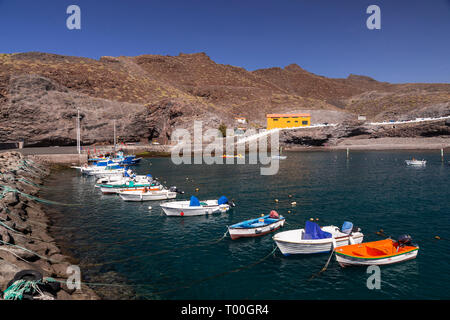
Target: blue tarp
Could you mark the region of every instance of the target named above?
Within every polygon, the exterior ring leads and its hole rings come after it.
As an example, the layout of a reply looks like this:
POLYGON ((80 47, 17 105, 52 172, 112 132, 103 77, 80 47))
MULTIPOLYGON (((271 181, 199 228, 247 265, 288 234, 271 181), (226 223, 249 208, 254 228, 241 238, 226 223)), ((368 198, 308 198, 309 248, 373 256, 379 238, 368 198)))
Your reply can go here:
POLYGON ((228 199, 224 196, 223 196, 219 198, 218 203, 219 205, 223 204, 227 204, 228 203, 228 199))
POLYGON ((191 196, 190 202, 190 206, 200 206, 200 202, 199 199, 194 196, 191 196))
POLYGON ((305 226, 305 232, 302 239, 310 240, 317 239, 321 239, 330 238, 332 237, 331 233, 326 232, 321 230, 320 226, 314 222, 306 221, 305 226))

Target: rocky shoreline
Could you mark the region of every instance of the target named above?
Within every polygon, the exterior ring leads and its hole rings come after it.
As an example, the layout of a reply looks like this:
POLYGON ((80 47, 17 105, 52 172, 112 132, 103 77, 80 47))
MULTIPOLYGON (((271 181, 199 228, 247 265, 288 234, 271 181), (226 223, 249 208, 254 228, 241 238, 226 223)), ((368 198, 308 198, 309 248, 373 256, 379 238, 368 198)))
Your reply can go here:
POLYGON ((69 289, 65 282, 71 274, 67 272, 68 267, 74 263, 72 258, 62 254, 54 239, 49 235, 50 220, 44 206, 37 196, 44 178, 50 174, 49 167, 35 162, 25 157, 20 152, 6 152, 0 154, 0 284, 1 291, 6 290, 9 283, 20 270, 35 270, 41 273, 44 278, 51 277, 60 283, 60 288, 52 297, 57 300, 96 300, 101 298, 91 289, 82 283, 81 289, 69 289))

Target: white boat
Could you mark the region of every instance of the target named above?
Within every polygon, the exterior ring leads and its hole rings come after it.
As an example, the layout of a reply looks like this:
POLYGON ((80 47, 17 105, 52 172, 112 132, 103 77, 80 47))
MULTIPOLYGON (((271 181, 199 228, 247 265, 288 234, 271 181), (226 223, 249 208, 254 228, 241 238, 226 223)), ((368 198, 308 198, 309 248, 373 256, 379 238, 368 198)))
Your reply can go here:
POLYGON ((160 190, 164 188, 158 181, 154 181, 151 175, 138 175, 140 176, 133 175, 133 177, 127 176, 117 179, 115 175, 111 182, 104 183, 109 179, 107 177, 101 178, 97 180, 96 187, 101 189, 102 193, 107 194, 112 194, 116 193, 121 190, 126 189, 137 189, 150 188, 153 190, 160 190))
POLYGON ((128 191, 139 191, 143 192, 150 191, 156 191, 163 190, 164 188, 161 184, 157 185, 152 183, 140 184, 133 184, 129 183, 127 184, 111 186, 102 185, 101 184, 100 189, 103 194, 118 194, 119 192, 128 191))
POLYGON ((284 256, 287 256, 293 254, 308 254, 330 252, 334 247, 363 242, 363 236, 358 227, 357 231, 353 232, 353 224, 346 222, 343 226, 342 230, 335 226, 325 226, 321 228, 315 223, 308 221, 306 221, 305 229, 298 229, 281 232, 274 235, 273 239, 284 256))
POLYGON ((96 181, 96 187, 99 187, 100 184, 110 184, 119 182, 123 182, 124 183, 129 180, 125 179, 128 177, 124 177, 123 174, 119 174, 115 175, 110 175, 100 178, 96 181))
POLYGON ((168 202, 160 204, 161 208, 167 216, 193 216, 206 215, 215 213, 220 212, 227 212, 230 208, 230 203, 226 197, 222 197, 217 200, 208 200, 200 201, 194 196, 192 196, 190 201, 176 201, 168 202))
POLYGON ((335 250, 336 258, 337 261, 341 267, 352 266, 385 265, 387 265, 401 262, 413 259, 417 256, 419 249, 418 245, 411 244, 411 238, 406 235, 401 237, 398 241, 388 239, 358 244, 343 246, 335 250))
POLYGON ((176 198, 177 192, 166 189, 151 191, 139 190, 125 190, 117 192, 121 199, 125 201, 146 201, 163 200, 172 199, 176 198))
POLYGON ((285 217, 281 216, 276 212, 272 210, 269 215, 266 215, 261 217, 240 222, 241 223, 234 224, 228 227, 228 231, 232 240, 234 240, 243 237, 255 237, 262 236, 269 233, 277 230, 283 226, 285 222, 285 217))
POLYGON ((123 175, 124 173, 124 168, 118 165, 108 165, 106 166, 86 166, 81 168, 81 173, 90 176, 95 176, 99 178, 108 176, 109 175, 123 175))
POLYGON ((278 160, 284 160, 288 157, 286 156, 279 155, 275 155, 271 157, 271 159, 278 160))
POLYGON ((405 161, 407 165, 420 166, 425 166, 427 161, 425 160, 417 160, 413 158, 412 160, 405 160, 405 161))

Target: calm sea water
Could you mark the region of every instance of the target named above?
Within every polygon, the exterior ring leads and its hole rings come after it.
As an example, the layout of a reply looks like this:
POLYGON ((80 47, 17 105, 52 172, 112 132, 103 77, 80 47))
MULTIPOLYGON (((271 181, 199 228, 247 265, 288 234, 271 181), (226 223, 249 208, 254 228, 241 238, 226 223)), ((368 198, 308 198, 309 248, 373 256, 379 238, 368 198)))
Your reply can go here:
POLYGON ((81 177, 74 169, 59 171, 51 176, 40 196, 51 200, 80 205, 72 207, 58 207, 59 213, 54 215, 55 225, 53 232, 70 253, 80 260, 81 270, 86 281, 131 285, 138 299, 449 299, 450 229, 450 166, 441 163, 439 152, 351 152, 349 161, 345 152, 317 152, 287 153, 288 158, 280 162, 279 174, 272 176, 261 176, 259 165, 174 165, 169 158, 144 159, 137 169, 139 174, 150 173, 169 186, 175 185, 186 192, 178 199, 188 199, 193 194, 202 199, 214 199, 224 195, 235 200, 237 207, 227 213, 203 217, 166 217, 156 202, 132 203, 122 201, 119 197, 102 195, 94 186, 94 179, 81 177), (375 233, 382 228, 387 235, 395 237, 405 233, 410 234, 421 247, 417 259, 381 268, 381 290, 369 290, 366 285, 367 278, 366 267, 341 268, 333 258, 327 270, 310 281, 312 275, 321 270, 328 258, 328 254, 285 257, 277 250, 271 255, 274 245, 271 234, 256 238, 232 240, 228 237, 218 241, 225 232, 228 225, 269 213, 273 208, 286 217, 286 225, 281 231, 303 227, 308 218, 318 218, 321 225, 333 224, 339 226, 345 221, 351 221, 362 229, 366 241, 381 240, 375 233), (406 167, 404 160, 413 157, 429 160, 425 168, 406 167), (102 276, 111 272, 121 277, 109 279, 102 276), (298 202, 295 207, 290 206, 292 201, 298 202), (433 239, 438 234, 443 240, 433 239))

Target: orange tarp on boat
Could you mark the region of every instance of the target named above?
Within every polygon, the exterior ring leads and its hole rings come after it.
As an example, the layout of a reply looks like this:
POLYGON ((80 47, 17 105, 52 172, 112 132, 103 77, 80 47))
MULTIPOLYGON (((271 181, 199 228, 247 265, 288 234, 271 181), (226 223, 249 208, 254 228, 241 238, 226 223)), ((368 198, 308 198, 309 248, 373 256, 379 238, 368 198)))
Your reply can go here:
POLYGON ((365 258, 370 258, 386 256, 390 256, 407 252, 417 248, 416 247, 410 246, 398 247, 398 244, 394 241, 390 239, 383 240, 353 245, 343 246, 337 249, 338 252, 346 255, 365 258))

